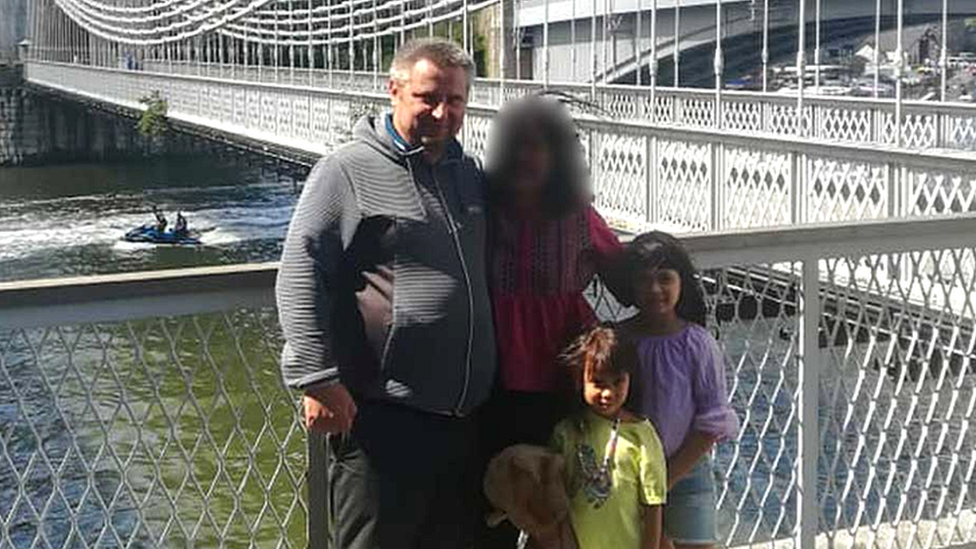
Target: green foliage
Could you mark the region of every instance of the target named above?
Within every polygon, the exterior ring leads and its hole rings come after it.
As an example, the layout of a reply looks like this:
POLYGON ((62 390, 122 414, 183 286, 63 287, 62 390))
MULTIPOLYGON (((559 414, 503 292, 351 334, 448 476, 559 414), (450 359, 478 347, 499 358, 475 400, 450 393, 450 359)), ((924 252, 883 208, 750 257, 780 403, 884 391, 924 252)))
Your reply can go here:
POLYGON ((137 129, 141 135, 148 137, 156 137, 165 134, 168 129, 167 113, 168 109, 168 103, 161 95, 159 91, 153 91, 150 95, 143 97, 138 102, 147 106, 142 114, 137 124, 137 129))

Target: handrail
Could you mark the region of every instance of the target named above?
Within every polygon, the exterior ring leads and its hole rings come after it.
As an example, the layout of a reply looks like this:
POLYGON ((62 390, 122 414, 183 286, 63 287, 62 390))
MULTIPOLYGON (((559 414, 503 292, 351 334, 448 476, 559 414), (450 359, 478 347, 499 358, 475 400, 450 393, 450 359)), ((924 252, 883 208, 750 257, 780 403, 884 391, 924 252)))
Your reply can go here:
POLYGON ((970 213, 923 218, 919 217, 842 223, 823 223, 774 228, 731 230, 706 233, 691 233, 680 236, 700 267, 719 267, 740 264, 768 263, 808 259, 812 257, 827 258, 857 255, 906 252, 923 249, 928 250, 946 249, 973 246, 976 241, 976 214, 970 213))
MULTIPOLYGON (((146 309, 158 316, 198 313, 240 306, 273 306, 273 286, 279 263, 270 263, 162 270, 132 273, 0 283, 0 329, 85 322, 117 320, 144 317, 146 309)), ((701 268, 710 268, 747 264, 763 264, 859 254, 887 253, 954 248, 971 246, 976 232, 976 214, 958 214, 938 217, 823 224, 768 229, 727 230, 708 233, 689 233, 678 235, 701 268)))
POLYGON ((273 306, 273 288, 278 264, 256 264, 176 269, 55 279, 46 279, 0 283, 0 329, 10 329, 60 325, 84 322, 113 321, 142 318, 151 310, 153 316, 171 316, 219 311, 235 307, 273 306))

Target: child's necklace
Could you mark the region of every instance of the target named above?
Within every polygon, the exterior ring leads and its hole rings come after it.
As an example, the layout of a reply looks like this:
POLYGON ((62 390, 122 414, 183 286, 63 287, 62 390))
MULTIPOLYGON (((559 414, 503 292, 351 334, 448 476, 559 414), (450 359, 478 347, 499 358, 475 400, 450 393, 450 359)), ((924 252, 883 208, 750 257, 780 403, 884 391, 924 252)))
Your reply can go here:
POLYGON ((596 469, 596 457, 592 447, 585 444, 578 444, 578 457, 583 478, 583 490, 589 502, 598 508, 609 498, 613 487, 612 471, 614 458, 618 441, 621 419, 618 415, 614 421, 610 438, 605 449, 605 454, 601 465, 596 469))

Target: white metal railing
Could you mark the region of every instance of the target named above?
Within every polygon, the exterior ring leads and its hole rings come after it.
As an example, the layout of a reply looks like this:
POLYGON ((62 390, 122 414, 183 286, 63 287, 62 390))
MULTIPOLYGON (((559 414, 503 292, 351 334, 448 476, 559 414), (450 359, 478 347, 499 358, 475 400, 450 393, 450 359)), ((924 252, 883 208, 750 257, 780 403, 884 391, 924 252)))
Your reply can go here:
MULTIPOLYGON (((897 125, 895 99, 822 96, 811 93, 806 99, 799 116, 795 95, 742 91, 726 91, 718 98, 713 90, 697 88, 658 88, 653 92, 646 86, 551 82, 546 87, 541 81, 505 81, 478 77, 471 92, 472 102, 481 106, 498 107, 505 101, 525 95, 545 91, 567 93, 593 106, 573 106, 575 112, 587 112, 613 119, 629 120, 654 125, 715 129, 783 137, 798 137, 824 141, 892 146, 915 150, 936 149, 976 151, 976 104, 903 101, 901 124, 897 125), (901 140, 897 140, 896 126, 901 130, 901 140), (652 98, 656 108, 651 110, 652 98)), ((140 68, 145 71, 320 88, 386 94, 387 79, 382 73, 364 71, 329 71, 324 69, 243 67, 231 64, 183 62, 149 62, 140 68)))
MULTIPOLYGON (((700 265, 710 305, 709 323, 725 353, 731 399, 742 423, 737 440, 719 447, 716 460, 721 536, 728 545, 941 548, 976 544, 976 435, 971 426, 976 414, 976 308, 976 250, 973 246, 976 214, 937 219, 903 220, 690 235, 682 237, 700 265)), ((0 284, 0 486, 0 545, 13 547, 91 545, 303 546, 321 530, 321 476, 302 480, 309 459, 312 474, 319 474, 320 444, 306 442, 293 395, 281 386, 277 359, 281 341, 272 300, 275 265, 255 265, 0 284)), ((603 318, 626 316, 597 286, 589 293, 603 318)))
MULTIPOLYGON (((609 119, 584 113, 575 114, 594 177, 598 206, 614 227, 630 232, 656 226, 679 231, 692 231, 962 213, 976 210, 976 154, 956 151, 911 151, 874 146, 689 127, 655 126, 628 119, 609 119)), ((31 82, 82 97, 139 110, 139 99, 157 90, 168 100, 170 119, 322 155, 349 138, 353 122, 364 112, 384 110, 389 100, 384 94, 301 85, 292 85, 35 62, 29 62, 26 75, 31 82)), ((462 136, 468 151, 483 155, 495 107, 471 105, 462 136)))

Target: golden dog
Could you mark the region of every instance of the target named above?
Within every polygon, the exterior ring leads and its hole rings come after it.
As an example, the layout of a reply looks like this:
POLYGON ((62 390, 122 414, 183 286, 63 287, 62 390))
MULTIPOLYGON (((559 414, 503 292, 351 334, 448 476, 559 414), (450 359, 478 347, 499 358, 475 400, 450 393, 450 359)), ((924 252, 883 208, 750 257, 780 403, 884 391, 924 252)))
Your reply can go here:
POLYGON ((569 518, 569 500, 566 489, 566 465, 563 457, 544 448, 530 445, 515 445, 504 450, 490 461, 484 480, 484 490, 487 497, 496 510, 488 518, 489 525, 495 526, 507 519, 529 537, 527 547, 541 549, 579 549, 569 518))

